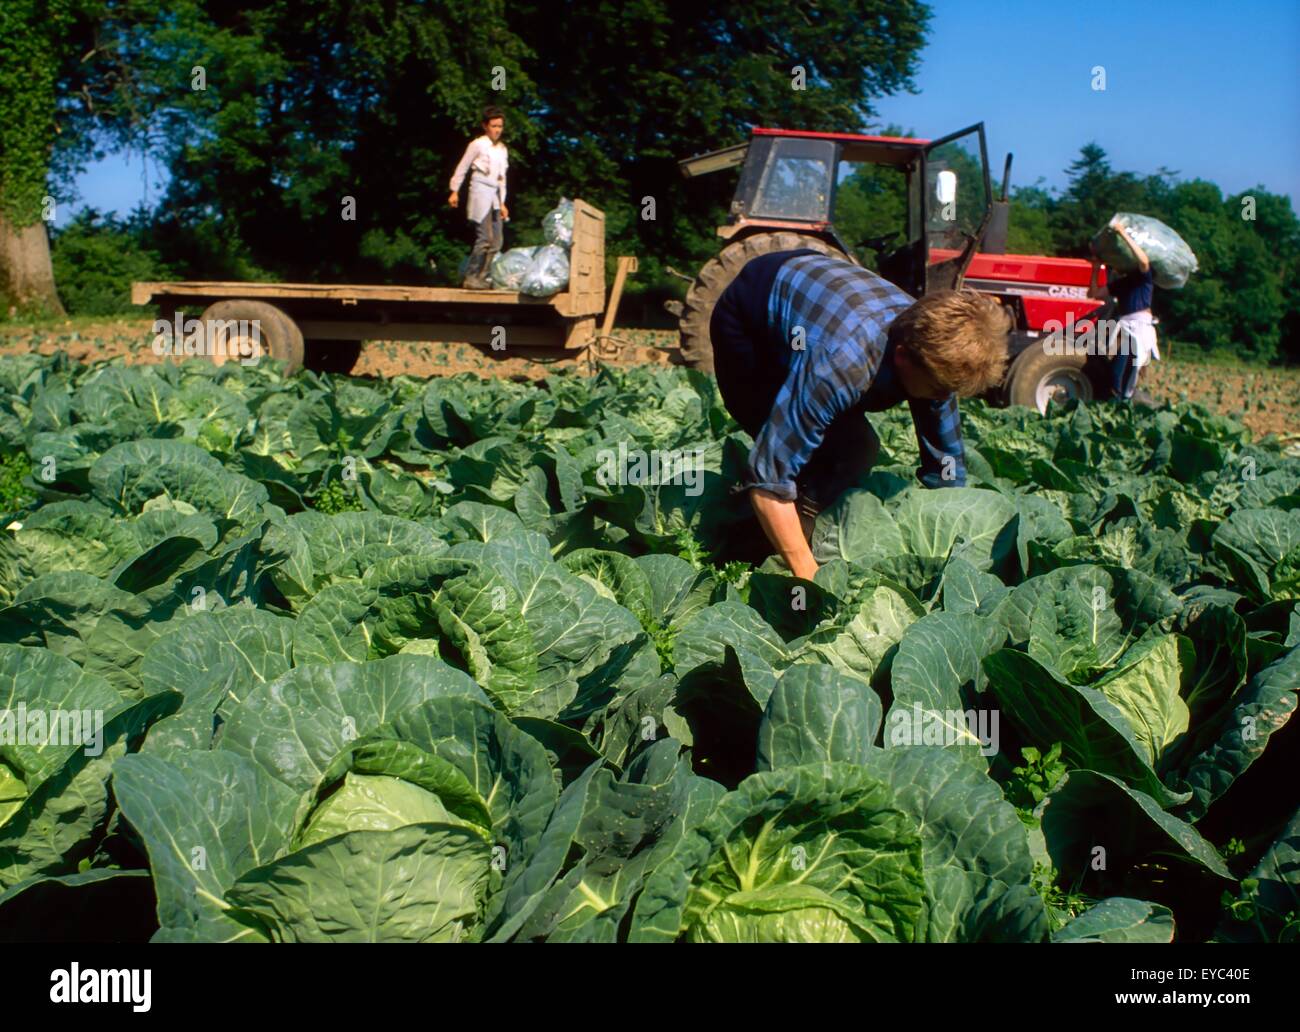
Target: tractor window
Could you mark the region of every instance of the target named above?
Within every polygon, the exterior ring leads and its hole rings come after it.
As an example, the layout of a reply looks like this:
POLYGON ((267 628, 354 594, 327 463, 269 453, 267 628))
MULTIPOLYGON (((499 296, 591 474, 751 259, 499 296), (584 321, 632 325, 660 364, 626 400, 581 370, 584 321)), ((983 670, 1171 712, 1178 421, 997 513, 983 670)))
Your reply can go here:
POLYGON ((828 140, 777 139, 771 149, 750 214, 763 217, 796 220, 825 221, 829 219, 832 172, 835 162, 835 144, 828 140))
POLYGON ((975 234, 979 229, 990 203, 986 188, 984 157, 980 135, 977 131, 971 131, 931 149, 927 155, 926 170, 926 226, 932 247, 960 249, 965 246, 965 234, 975 234))
POLYGON ((840 239, 853 248, 864 265, 877 272, 879 255, 903 246, 907 239, 908 223, 907 170, 895 166, 841 161, 838 171, 833 220, 840 239))

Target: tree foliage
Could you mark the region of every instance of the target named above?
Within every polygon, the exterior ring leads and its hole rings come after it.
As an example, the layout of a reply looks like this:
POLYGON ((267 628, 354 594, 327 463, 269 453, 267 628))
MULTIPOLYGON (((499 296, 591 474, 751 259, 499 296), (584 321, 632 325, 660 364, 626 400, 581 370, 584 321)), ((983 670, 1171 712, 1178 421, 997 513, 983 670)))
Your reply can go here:
POLYGON ((574 9, 553 3, 402 2, 236 3, 180 0, 138 28, 132 59, 151 118, 150 140, 173 175, 158 214, 179 250, 167 256, 181 265, 201 264, 213 275, 231 274, 251 263, 285 276, 427 278, 429 257, 449 277, 467 246, 463 215, 444 206, 447 180, 486 103, 505 108, 511 157, 512 226, 507 244, 515 243, 515 226, 532 226, 560 195, 582 196, 606 211, 608 239, 646 258, 639 280, 656 280, 662 261, 692 266, 714 247, 728 183, 684 184, 674 165, 678 157, 738 141, 753 122, 841 129, 865 124, 875 97, 910 86, 928 15, 924 4, 841 0, 804 12, 771 1, 750 5, 704 4, 686 18, 665 0, 574 9), (343 215, 348 197, 355 203, 355 220, 343 215), (793 88, 800 68, 808 88, 793 88))
POLYGON ((21 306, 43 307, 58 314, 62 309, 54 287, 48 242, 42 223, 57 223, 58 207, 53 201, 70 199, 74 176, 91 159, 103 156, 103 147, 129 146, 147 126, 149 112, 139 91, 130 51, 141 38, 141 26, 159 15, 160 0, 13 0, 0 7, 0 294, 21 306))
POLYGON ((82 210, 55 238, 52 255, 54 271, 64 301, 70 311, 85 315, 112 315, 130 310, 130 283, 171 278, 171 271, 161 260, 155 246, 148 213, 142 210, 125 220, 87 208, 82 210))
POLYGON ((56 86, 60 60, 59 41, 72 17, 71 4, 52 0, 13 0, 0 7, 0 212, 18 227, 31 225, 41 218, 42 200, 47 193, 46 174, 56 132, 56 86))
MULTIPOLYGON (((438 0, 316 0, 312 3, 188 0, 10 0, 0 17, 0 208, 28 221, 46 191, 67 199, 75 172, 109 148, 145 150, 170 172, 167 190, 144 222, 84 221, 66 230, 60 277, 83 275, 73 254, 103 237, 83 283, 70 283, 73 308, 112 304, 95 280, 111 273, 113 249, 188 277, 449 282, 470 243, 462 212, 446 207, 447 180, 486 103, 507 111, 512 219, 506 245, 537 242, 537 220, 562 196, 581 196, 606 211, 609 254, 634 253, 641 261, 630 306, 681 291, 665 267, 693 271, 716 251, 735 175, 682 179, 676 160, 741 141, 753 124, 842 131, 872 127, 877 98, 911 88, 932 13, 920 0, 828 0, 813 7, 760 0, 746 5, 700 0, 686 12, 670 0, 601 1, 578 9, 549 0, 438 0)), ((1088 142, 1068 169, 1068 187, 1058 193, 1030 185, 1013 191, 1009 250, 1086 257, 1088 239, 1118 209, 1149 213, 1176 227, 1198 254, 1202 269, 1182 292, 1157 292, 1164 336, 1259 359, 1300 359, 1300 229, 1290 200, 1261 187, 1225 198, 1217 185, 1163 168, 1149 174, 1114 169, 1101 145, 1088 142)), ((891 169, 858 167, 838 182, 837 225, 851 245, 902 227, 904 206, 900 177, 891 169)))

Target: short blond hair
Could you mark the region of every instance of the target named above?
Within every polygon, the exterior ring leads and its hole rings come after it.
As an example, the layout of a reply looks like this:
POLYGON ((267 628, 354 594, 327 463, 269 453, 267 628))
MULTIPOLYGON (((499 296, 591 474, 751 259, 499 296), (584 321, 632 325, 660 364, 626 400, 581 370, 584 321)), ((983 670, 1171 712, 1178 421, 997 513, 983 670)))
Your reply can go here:
POLYGON ((1010 312, 993 299, 973 289, 935 291, 924 296, 896 317, 889 329, 890 340, 896 345, 904 345, 940 385, 961 397, 971 397, 987 391, 1002 381, 1007 361, 1011 318, 1010 312))

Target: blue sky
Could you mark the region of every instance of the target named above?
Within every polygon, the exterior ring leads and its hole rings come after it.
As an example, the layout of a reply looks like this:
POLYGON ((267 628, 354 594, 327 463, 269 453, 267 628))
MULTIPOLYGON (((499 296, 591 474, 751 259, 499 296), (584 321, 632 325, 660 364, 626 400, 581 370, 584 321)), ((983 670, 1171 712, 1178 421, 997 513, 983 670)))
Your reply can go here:
POLYGON ((1030 184, 1042 176, 1048 186, 1065 186, 1064 172, 1083 144, 1093 139, 1106 150, 1114 168, 1145 174, 1167 166, 1185 179, 1204 178, 1218 183, 1227 195, 1260 184, 1300 205, 1300 10, 1299 0, 1156 0, 1088 0, 1037 2, 1018 0, 930 0, 935 15, 916 79, 919 94, 885 98, 877 104, 881 123, 896 122, 924 137, 937 136, 984 120, 993 176, 998 179, 1007 150, 1014 153, 1012 184, 1030 184), (1093 91, 1091 69, 1100 64, 1106 71, 1106 90, 1093 91))
MULTIPOLYGON (((1014 151, 1013 184, 1030 184, 1042 177, 1049 188, 1065 186, 1064 171, 1086 141, 1094 140, 1107 150, 1114 168, 1147 174, 1165 165, 1187 179, 1201 177, 1218 183, 1228 195, 1259 184, 1300 204, 1300 0, 1157 0, 1076 0, 1072 3, 1013 0, 930 0, 934 15, 916 79, 919 93, 880 99, 877 105, 881 124, 896 123, 932 138, 981 120, 985 122, 993 176, 998 180, 1006 151, 1014 151), (1092 68, 1105 67, 1106 90, 1092 90, 1092 68)), ((78 204, 125 213, 143 199, 156 200, 165 182, 165 171, 150 164, 146 191, 139 154, 109 157, 78 178, 78 204)))

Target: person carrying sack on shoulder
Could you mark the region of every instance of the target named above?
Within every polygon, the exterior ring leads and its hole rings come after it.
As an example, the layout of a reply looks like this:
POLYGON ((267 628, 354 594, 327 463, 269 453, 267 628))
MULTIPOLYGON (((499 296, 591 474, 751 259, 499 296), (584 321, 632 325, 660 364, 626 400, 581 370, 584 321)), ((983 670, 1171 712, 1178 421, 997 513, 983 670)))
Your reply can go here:
MULTIPOLYGON (((1149 258, 1141 246, 1134 241, 1117 216, 1109 224, 1130 248, 1138 263, 1138 269, 1108 281, 1105 290, 1116 302, 1115 319, 1110 332, 1107 353, 1110 357, 1112 398, 1117 402, 1131 400, 1136 389, 1140 370, 1154 358, 1160 359, 1151 307, 1154 293, 1154 280, 1149 258)), ((1096 266, 1101 263, 1094 250, 1093 260, 1095 281, 1096 266)))
POLYGON ((466 216, 476 229, 476 234, 462 286, 469 289, 492 289, 488 275, 492 259, 502 249, 503 241, 502 223, 510 218, 506 202, 506 178, 508 167, 508 151, 501 139, 504 129, 504 113, 498 107, 490 106, 484 109, 482 120, 483 134, 469 143, 450 181, 449 205, 454 209, 460 206, 459 190, 466 177, 470 176, 466 216))

